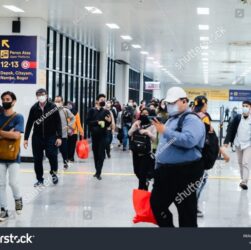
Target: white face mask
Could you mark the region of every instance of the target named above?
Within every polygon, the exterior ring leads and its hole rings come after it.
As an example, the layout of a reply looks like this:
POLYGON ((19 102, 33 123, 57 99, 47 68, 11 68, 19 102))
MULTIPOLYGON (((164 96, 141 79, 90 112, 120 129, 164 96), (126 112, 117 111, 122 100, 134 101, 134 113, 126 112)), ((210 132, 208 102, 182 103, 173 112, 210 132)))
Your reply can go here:
POLYGON ((40 103, 45 103, 47 99, 47 97, 45 94, 44 96, 40 96, 37 98, 40 103))
POLYGON ((170 116, 174 116, 178 114, 179 114, 179 109, 177 104, 168 104, 167 107, 168 113, 170 116))
POLYGON ((250 111, 251 110, 247 107, 243 107, 242 110, 243 114, 245 115, 249 115, 250 111))

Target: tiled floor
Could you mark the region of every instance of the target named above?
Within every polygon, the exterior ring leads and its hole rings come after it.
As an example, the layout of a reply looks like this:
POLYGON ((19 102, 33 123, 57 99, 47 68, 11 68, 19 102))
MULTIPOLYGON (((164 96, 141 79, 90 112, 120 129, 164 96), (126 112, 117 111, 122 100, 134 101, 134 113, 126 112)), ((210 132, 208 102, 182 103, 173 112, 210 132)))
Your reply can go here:
MULTIPOLYGON (((114 147, 111 159, 106 159, 104 167, 103 181, 97 181, 92 175, 94 170, 92 157, 88 160, 75 163, 67 172, 61 170, 59 175, 60 181, 56 187, 52 185, 47 171, 45 178, 48 178, 48 186, 40 190, 33 188, 34 181, 35 183, 33 168, 32 164, 21 164, 21 184, 23 196, 25 200, 24 209, 22 215, 18 216, 13 212, 14 206, 14 202, 11 195, 10 189, 8 187, 9 207, 11 211, 11 215, 9 220, 0 224, 0 227, 150 227, 154 225, 144 224, 133 225, 132 220, 134 213, 132 202, 132 190, 137 187, 137 179, 133 174, 131 156, 129 152, 123 152, 114 147)), ((250 227, 251 223, 251 199, 248 191, 241 191, 239 187, 239 175, 236 157, 234 153, 231 153, 231 162, 227 164, 218 161, 216 166, 210 173, 210 178, 202 195, 200 202, 200 206, 205 214, 204 218, 199 219, 199 227, 250 227)), ((177 212, 173 205, 171 209, 176 216, 177 212)), ((177 216, 174 217, 177 225, 177 216)), ((48 163, 46 163, 46 168, 48 171, 48 163)))

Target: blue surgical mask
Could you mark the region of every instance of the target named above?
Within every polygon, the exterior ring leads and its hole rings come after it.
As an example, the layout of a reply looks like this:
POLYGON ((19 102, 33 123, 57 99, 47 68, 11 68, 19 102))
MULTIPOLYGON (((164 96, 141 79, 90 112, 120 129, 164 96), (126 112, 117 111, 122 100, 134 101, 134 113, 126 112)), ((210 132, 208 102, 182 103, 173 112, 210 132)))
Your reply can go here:
POLYGON ((168 104, 167 107, 168 112, 169 116, 174 116, 178 114, 179 114, 179 109, 177 104, 168 104))
POLYGON ((243 107, 242 109, 242 113, 248 115, 249 115, 250 111, 251 110, 247 107, 243 107))

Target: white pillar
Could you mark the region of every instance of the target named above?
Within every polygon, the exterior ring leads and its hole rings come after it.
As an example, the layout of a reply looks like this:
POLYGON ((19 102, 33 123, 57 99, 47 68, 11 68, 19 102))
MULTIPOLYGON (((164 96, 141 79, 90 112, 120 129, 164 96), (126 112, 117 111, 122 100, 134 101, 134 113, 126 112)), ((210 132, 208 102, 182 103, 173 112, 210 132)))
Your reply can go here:
POLYGON ((116 97, 118 101, 120 101, 121 104, 125 104, 128 102, 129 96, 129 65, 121 65, 117 64, 116 67, 116 80, 115 78, 116 83, 115 87, 116 97))
POLYGON ((99 93, 102 93, 106 95, 107 91, 107 73, 108 61, 108 57, 106 52, 102 51, 101 53, 100 51, 100 71, 99 88, 99 93))
POLYGON ((139 101, 143 100, 144 96, 144 72, 142 69, 140 72, 140 82, 139 97, 139 101))

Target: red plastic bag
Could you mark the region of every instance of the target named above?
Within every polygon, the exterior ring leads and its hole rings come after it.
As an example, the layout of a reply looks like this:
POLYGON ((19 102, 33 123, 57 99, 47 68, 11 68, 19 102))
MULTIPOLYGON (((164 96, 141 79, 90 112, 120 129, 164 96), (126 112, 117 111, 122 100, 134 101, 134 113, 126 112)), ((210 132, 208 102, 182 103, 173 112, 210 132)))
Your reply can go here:
POLYGON ((151 193, 147 191, 135 189, 134 191, 133 189, 133 203, 136 214, 136 215, 133 220, 134 223, 146 222, 156 224, 157 226, 157 223, 154 216, 151 208, 150 201, 151 193))
POLYGON ((87 159, 89 156, 89 145, 87 140, 81 140, 77 142, 76 147, 76 152, 79 158, 82 159, 87 159))

